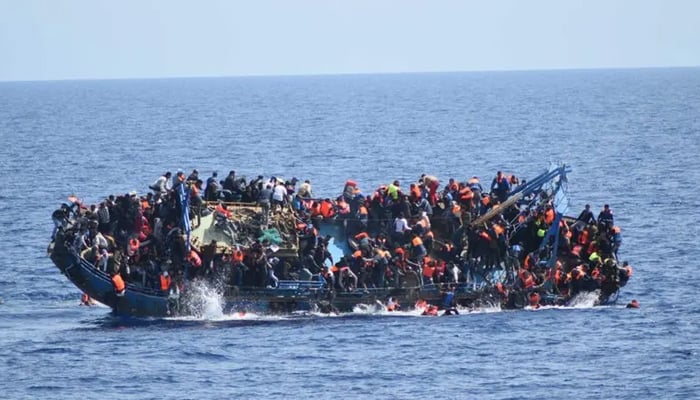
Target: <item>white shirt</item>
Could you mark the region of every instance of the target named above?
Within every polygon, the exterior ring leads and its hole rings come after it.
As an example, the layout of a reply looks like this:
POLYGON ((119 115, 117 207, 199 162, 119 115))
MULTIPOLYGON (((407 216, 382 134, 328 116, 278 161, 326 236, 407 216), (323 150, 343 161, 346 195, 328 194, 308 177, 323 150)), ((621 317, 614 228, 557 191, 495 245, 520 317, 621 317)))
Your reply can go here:
POLYGON ((394 224, 395 232, 398 233, 402 233, 410 229, 407 220, 404 218, 397 218, 394 220, 394 224))
POLYGON ((284 185, 276 185, 274 189, 272 197, 273 200, 281 202, 284 201, 285 196, 287 195, 287 191, 284 185))

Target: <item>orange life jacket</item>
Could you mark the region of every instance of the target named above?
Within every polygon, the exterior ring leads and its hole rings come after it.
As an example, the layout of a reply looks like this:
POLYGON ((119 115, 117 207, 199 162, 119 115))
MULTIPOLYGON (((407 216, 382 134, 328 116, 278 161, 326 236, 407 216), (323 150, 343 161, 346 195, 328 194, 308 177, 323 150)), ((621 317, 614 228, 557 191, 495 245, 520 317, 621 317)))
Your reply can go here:
POLYGON ((561 269, 556 269, 554 273, 554 284, 558 286, 562 281, 563 274, 561 269))
POLYGON ((431 279, 434 273, 435 269, 432 263, 425 263, 423 266, 422 270, 422 274, 423 276, 431 279))
POLYGON ((433 316, 437 316, 438 314, 438 307, 433 305, 429 305, 427 309, 425 310, 423 314, 426 315, 433 316))
POLYGON ((525 270, 522 270, 518 272, 519 277, 523 285, 523 288, 528 289, 529 289, 535 286, 534 278, 533 278, 532 274, 525 270))
POLYGON ((215 208, 215 210, 216 212, 224 215, 228 218, 231 216, 231 212, 226 208, 220 204, 217 204, 215 208))
POLYGON ((320 207, 320 211, 321 215, 325 218, 330 218, 334 215, 333 204, 329 201, 324 200, 323 202, 322 200, 320 207))
POLYGON ((111 278, 114 288, 115 292, 119 293, 125 290, 126 286, 124 281, 120 274, 116 274, 111 278))
POLYGON ((419 199, 422 197, 422 193, 420 189, 417 185, 413 185, 411 188, 411 194, 415 199, 419 199))
POLYGON ((507 296, 507 294, 506 290, 501 282, 497 282, 496 284, 496 288, 499 294, 504 295, 502 296, 507 296))
POLYGON ((359 233, 354 237, 355 240, 360 241, 365 238, 367 238, 370 236, 365 232, 364 231, 359 233))
POLYGON ((578 257, 580 257, 581 253, 582 247, 581 245, 575 245, 571 251, 572 254, 578 257))
POLYGON ((171 280, 170 276, 166 276, 162 274, 161 273, 160 280, 160 286, 162 291, 166 291, 169 290, 171 284, 171 280))
POLYGON ((578 243, 584 246, 588 244, 589 240, 589 234, 587 229, 581 232, 578 238, 578 243))
POLYGON ((529 299, 530 306, 533 308, 537 308, 539 307, 540 297, 538 293, 536 292, 534 292, 530 294, 529 299))
POLYGON ((418 247, 422 245, 423 243, 422 239, 418 236, 417 236, 412 239, 412 244, 414 247, 418 247))
POLYGON ((238 250, 235 250, 233 254, 233 262, 237 264, 240 263, 242 263, 244 259, 244 255, 242 251, 238 250))
POLYGON ((470 188, 467 186, 463 187, 465 188, 460 189, 459 193, 459 197, 460 201, 465 202, 470 201, 473 199, 474 195, 470 188))

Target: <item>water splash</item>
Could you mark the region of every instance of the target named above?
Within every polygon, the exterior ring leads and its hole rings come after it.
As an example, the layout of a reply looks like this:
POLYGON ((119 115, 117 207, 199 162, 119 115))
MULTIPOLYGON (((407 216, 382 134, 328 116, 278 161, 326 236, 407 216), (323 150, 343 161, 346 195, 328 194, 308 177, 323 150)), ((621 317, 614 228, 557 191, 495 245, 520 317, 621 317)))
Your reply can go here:
POLYGON ((225 315, 223 311, 223 307, 224 301, 222 293, 215 287, 209 286, 206 282, 200 281, 193 281, 187 289, 187 294, 184 300, 184 303, 191 316, 196 319, 213 320, 219 320, 223 319, 225 315))
POLYGON ((600 295, 600 290, 589 292, 582 292, 573 297, 569 302, 567 306, 571 308, 590 308, 594 307, 597 303, 599 299, 600 295))

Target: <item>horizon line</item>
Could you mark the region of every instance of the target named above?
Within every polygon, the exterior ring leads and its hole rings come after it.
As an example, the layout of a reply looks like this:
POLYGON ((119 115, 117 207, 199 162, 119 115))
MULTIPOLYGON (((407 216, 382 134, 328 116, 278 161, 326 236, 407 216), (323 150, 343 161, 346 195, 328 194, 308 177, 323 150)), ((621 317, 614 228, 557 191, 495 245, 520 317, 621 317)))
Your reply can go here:
POLYGON ((210 75, 188 75, 117 77, 56 78, 46 79, 26 79, 8 80, 0 79, 0 84, 6 83, 59 82, 82 81, 107 81, 130 80, 209 79, 234 78, 278 78, 349 76, 376 75, 446 74, 473 73, 497 73, 520 72, 545 72, 570 71, 628 70, 671 69, 687 69, 700 68, 700 65, 659 65, 657 66, 589 67, 563 67, 541 68, 491 69, 456 70, 399 71, 373 72, 343 72, 299 73, 279 74, 275 73, 267 74, 210 75))

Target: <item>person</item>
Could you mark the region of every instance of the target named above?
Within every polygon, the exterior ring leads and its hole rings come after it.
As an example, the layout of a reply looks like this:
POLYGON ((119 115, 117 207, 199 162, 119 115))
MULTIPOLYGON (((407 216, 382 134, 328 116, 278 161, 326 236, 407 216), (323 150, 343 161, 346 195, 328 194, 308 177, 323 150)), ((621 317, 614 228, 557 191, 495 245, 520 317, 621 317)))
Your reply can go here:
POLYGON ((201 194, 203 182, 201 179, 196 179, 192 184, 190 192, 190 203, 194 209, 200 210, 203 205, 203 201, 201 197, 201 194))
POLYGON ((283 183, 278 182, 274 188, 272 192, 272 203, 276 211, 279 205, 280 210, 282 209, 285 203, 285 200, 287 196, 287 191, 283 183))
POLYGON ((118 272, 113 272, 111 279, 115 293, 118 297, 123 297, 125 293, 126 287, 124 280, 118 272))
POLYGON ((236 174, 234 170, 231 170, 225 179, 222 186, 224 190, 227 190, 231 192, 231 193, 235 192, 236 188, 236 174))
POLYGON ((207 178, 206 187, 205 185, 204 195, 205 201, 216 201, 218 196, 219 187, 219 183, 217 181, 217 173, 218 172, 214 171, 211 177, 207 178))
POLYGON ((160 276, 160 287, 161 291, 165 292, 169 292, 172 282, 172 280, 167 270, 163 271, 160 276))
POLYGON ((584 225, 595 224, 596 224, 596 221, 590 208, 590 204, 586 204, 584 210, 581 212, 576 220, 577 222, 581 221, 584 225))
POLYGON ((69 217, 70 213, 69 208, 66 204, 62 204, 60 208, 56 209, 52 214, 52 220, 54 223, 54 229, 51 235, 52 242, 54 238, 59 229, 64 229, 68 226, 69 222, 69 217))
POLYGON ((262 207, 262 218, 263 216, 262 224, 267 227, 268 222, 270 207, 270 203, 272 196, 272 192, 271 185, 267 184, 259 193, 257 200, 258 204, 262 207))
POLYGON ((311 198, 312 196, 312 190, 311 183, 309 180, 305 180, 303 184, 300 185, 298 192, 299 196, 303 198, 311 198))
POLYGON ((441 304, 442 308, 444 311, 443 316, 450 315, 459 315, 459 312, 456 307, 455 300, 455 295, 454 288, 450 287, 447 291, 444 292, 441 304))
POLYGON ((109 209, 105 201, 102 201, 99 206, 96 213, 97 218, 98 222, 98 231, 103 234, 109 234, 110 228, 110 214, 109 209))
POLYGON ((614 220, 613 213, 608 204, 605 204, 603 208, 599 214, 597 220, 598 218, 599 231, 604 232, 608 229, 605 229, 614 226, 614 220))
POLYGON ((170 188, 170 180, 172 176, 172 173, 168 171, 168 172, 161 176, 151 185, 148 187, 153 191, 157 198, 167 193, 170 188))
POLYGON ((387 301, 386 307, 386 311, 392 312, 394 311, 398 311, 400 307, 399 303, 393 297, 389 297, 387 301))
POLYGON ((199 174, 197 169, 193 169, 193 170, 187 179, 187 183, 192 184, 196 182, 199 178, 199 174))
POLYGON ((394 201, 395 203, 398 199, 400 190, 400 183, 398 180, 394 180, 393 183, 388 186, 386 192, 387 197, 394 201))
POLYGON ((393 239, 397 244, 401 245, 405 242, 405 238, 406 232, 410 231, 410 228, 408 222, 405 217, 405 214, 401 213, 398 218, 395 219, 393 225, 394 227, 393 232, 394 236, 393 239))
POLYGON ((502 171, 497 171, 497 174, 493 181, 491 186, 492 192, 499 201, 500 202, 504 202, 508 197, 509 192, 511 187, 510 183, 505 175, 503 175, 502 171))

